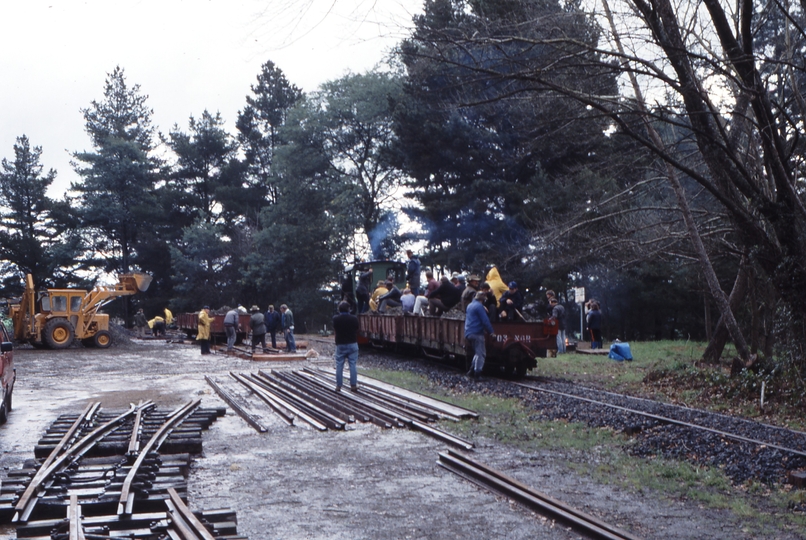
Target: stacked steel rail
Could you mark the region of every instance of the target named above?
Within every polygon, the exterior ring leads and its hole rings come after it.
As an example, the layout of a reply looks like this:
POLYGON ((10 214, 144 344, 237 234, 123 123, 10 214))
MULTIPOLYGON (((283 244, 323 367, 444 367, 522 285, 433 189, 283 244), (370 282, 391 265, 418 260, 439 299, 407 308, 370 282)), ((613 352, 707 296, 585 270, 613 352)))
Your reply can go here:
POLYGON ((228 510, 194 514, 187 509, 180 495, 187 493, 186 478, 192 453, 201 453, 201 431, 224 413, 224 409, 202 409, 200 400, 194 400, 170 412, 159 411, 152 402, 142 402, 119 414, 101 413, 100 403, 91 403, 77 416, 64 415, 54 423, 34 450, 39 462, 27 462, 21 471, 9 472, 9 478, 0 490, 0 522, 13 516, 18 538, 62 538, 71 540, 112 538, 208 540, 237 538, 235 514, 228 510))
POLYGON ((580 533, 592 538, 612 540, 638 540, 632 534, 610 525, 595 517, 571 507, 560 501, 533 489, 508 476, 466 456, 452 451, 439 454, 438 465, 494 493, 510 498, 542 515, 561 521, 580 533))
MULTIPOLYGON (((474 447, 473 443, 454 436, 430 425, 439 419, 457 419, 478 416, 474 412, 367 378, 362 377, 359 392, 348 391, 336 392, 333 377, 329 372, 327 376, 321 371, 307 368, 299 371, 260 371, 256 373, 229 374, 276 412, 286 424, 291 425, 301 422, 317 430, 343 430, 350 424, 357 422, 370 422, 382 428, 407 427, 427 434, 449 444, 470 450, 474 447)), ((259 432, 267 430, 254 415, 248 412, 249 407, 208 376, 207 381, 226 402, 259 432)))

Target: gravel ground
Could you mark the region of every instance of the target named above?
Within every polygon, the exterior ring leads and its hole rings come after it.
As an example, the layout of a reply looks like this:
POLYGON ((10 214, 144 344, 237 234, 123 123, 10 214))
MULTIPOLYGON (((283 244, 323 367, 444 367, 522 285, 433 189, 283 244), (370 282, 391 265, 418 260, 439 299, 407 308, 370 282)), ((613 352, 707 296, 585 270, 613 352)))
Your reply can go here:
MULTIPOLYGON (((260 435, 231 411, 216 421, 204 436, 204 454, 196 459, 189 478, 190 507, 198 509, 229 507, 237 511, 239 533, 255 540, 282 538, 404 538, 427 539, 472 538, 577 538, 563 527, 541 518, 504 499, 490 494, 435 465, 438 454, 446 445, 421 434, 402 429, 386 430, 365 423, 345 432, 318 432, 302 427, 288 427, 267 409, 255 409, 270 430, 260 435)), ((107 350, 73 349, 62 351, 16 350, 18 379, 14 394, 14 409, 7 424, 0 427, 0 465, 6 471, 19 468, 24 460, 32 457, 34 445, 48 425, 61 413, 80 411, 88 401, 101 401, 106 409, 117 409, 142 399, 152 399, 161 406, 174 407, 200 395, 206 408, 224 405, 205 383, 204 374, 226 382, 228 372, 291 367, 250 361, 221 355, 201 356, 195 346, 136 340, 107 350)), ((563 453, 524 453, 488 440, 478 440, 474 458, 504 472, 541 491, 645 538, 750 538, 740 518, 727 511, 705 510, 690 502, 667 500, 644 492, 634 493, 609 485, 598 485, 571 470, 563 453)), ((363 351, 359 364, 422 370, 463 391, 479 391, 453 372, 430 365, 363 351)), ((315 341, 312 346, 322 354, 319 360, 305 361, 305 365, 330 365, 331 345, 315 341)), ((12 527, 0 525, 0 539, 15 538, 12 527)), ((775 538, 804 538, 795 533, 780 532, 775 538)))

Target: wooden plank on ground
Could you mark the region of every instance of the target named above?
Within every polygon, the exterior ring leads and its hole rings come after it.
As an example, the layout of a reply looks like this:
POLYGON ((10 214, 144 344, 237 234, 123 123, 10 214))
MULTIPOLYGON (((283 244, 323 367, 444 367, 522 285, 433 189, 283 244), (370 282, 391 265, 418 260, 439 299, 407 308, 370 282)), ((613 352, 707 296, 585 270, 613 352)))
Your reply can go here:
POLYGON ((587 349, 581 349, 577 348, 576 353, 586 355, 594 355, 607 356, 610 352, 606 349, 593 349, 595 350, 587 349))
POLYGON ((305 354, 300 354, 282 353, 280 354, 255 354, 251 356, 251 361, 294 361, 305 360, 306 358, 305 354))

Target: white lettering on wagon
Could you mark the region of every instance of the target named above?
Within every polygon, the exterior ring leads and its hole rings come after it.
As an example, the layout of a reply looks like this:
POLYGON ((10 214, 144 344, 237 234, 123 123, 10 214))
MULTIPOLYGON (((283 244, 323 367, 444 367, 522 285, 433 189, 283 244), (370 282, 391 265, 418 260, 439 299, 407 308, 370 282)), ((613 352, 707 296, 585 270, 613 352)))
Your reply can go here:
POLYGON ((510 340, 510 339, 515 341, 524 342, 531 342, 531 335, 521 335, 495 334, 494 336, 496 342, 504 342, 510 340))

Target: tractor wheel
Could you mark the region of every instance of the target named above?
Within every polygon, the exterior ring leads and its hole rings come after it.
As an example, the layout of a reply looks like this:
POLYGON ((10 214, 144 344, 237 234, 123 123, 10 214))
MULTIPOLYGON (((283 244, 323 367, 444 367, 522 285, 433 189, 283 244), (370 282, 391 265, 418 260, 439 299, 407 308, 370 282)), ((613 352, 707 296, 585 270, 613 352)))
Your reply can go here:
POLYGON ((56 318, 47 322, 44 329, 44 340, 48 347, 55 349, 61 349, 68 348, 72 343, 74 339, 74 333, 72 325, 66 319, 56 318))
POLYGON ((110 332, 105 330, 99 330, 93 337, 93 342, 95 347, 100 348, 109 348, 112 343, 112 337, 110 332))
POLYGON ((6 411, 8 412, 12 411, 12 403, 13 387, 12 390, 7 393, 6 400, 6 411))

